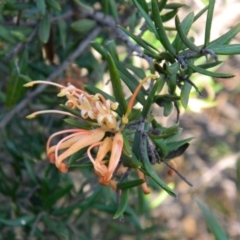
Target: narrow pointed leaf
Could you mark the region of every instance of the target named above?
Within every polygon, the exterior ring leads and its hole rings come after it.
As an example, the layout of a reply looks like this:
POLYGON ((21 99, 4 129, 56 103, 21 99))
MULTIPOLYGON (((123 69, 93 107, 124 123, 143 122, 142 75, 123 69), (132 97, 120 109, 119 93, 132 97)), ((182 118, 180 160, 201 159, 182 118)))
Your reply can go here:
POLYGON ((113 218, 115 219, 121 217, 124 212, 126 208, 128 203, 129 189, 124 189, 122 192, 122 194, 118 208, 113 218))
POLYGON ((115 0, 109 0, 109 2, 110 10, 115 21, 118 22, 119 20, 118 11, 115 0))
POLYGON ((179 18, 180 17, 176 16, 175 21, 176 28, 178 32, 179 36, 184 44, 190 49, 195 52, 200 52, 199 48, 189 39, 188 38, 185 33, 180 23, 179 18))
POLYGON ((188 5, 179 3, 168 3, 170 4, 166 4, 164 7, 164 9, 178 9, 182 7, 190 8, 188 5))
POLYGON ((220 225, 215 217, 211 211, 202 201, 198 200, 197 199, 197 203, 202 212, 207 226, 213 234, 217 240, 227 240, 229 239, 226 234, 222 227, 220 225))
POLYGON ((158 35, 155 27, 152 21, 148 15, 142 7, 138 2, 137 0, 133 0, 134 3, 143 17, 147 23, 149 27, 150 30, 155 33, 156 37, 158 35))
POLYGON ((144 0, 138 0, 138 2, 147 14, 149 10, 148 9, 148 5, 146 1, 144 0))
POLYGON ((79 33, 83 33, 91 31, 96 25, 96 22, 94 20, 88 19, 83 19, 76 21, 72 22, 71 27, 73 30, 79 33))
POLYGON ((210 51, 211 49, 215 54, 224 55, 233 55, 240 54, 240 44, 234 44, 230 45, 222 45, 214 47, 211 47, 210 51))
POLYGON ((171 11, 161 16, 162 22, 166 22, 173 18, 177 13, 179 11, 175 10, 172 10, 174 11, 171 11))
MULTIPOLYGON (((116 60, 115 63, 119 71, 120 77, 130 90, 133 93, 139 84, 139 81, 123 66, 120 62, 116 60)), ((145 99, 144 94, 147 94, 145 89, 143 88, 142 87, 138 94, 136 98, 138 102, 139 101, 143 106, 145 103, 145 99)))
POLYGON ((158 3, 159 13, 163 10, 163 8, 167 7, 166 6, 167 0, 161 0, 159 4, 158 3))
POLYGON ((48 6, 53 9, 57 11, 61 11, 61 7, 57 0, 45 0, 48 6))
POLYGON ((43 43, 47 43, 48 40, 50 35, 50 29, 51 25, 50 21, 50 17, 48 13, 46 13, 43 17, 40 22, 38 33, 40 39, 43 43))
POLYGON ((198 20, 206 11, 208 8, 208 6, 205 7, 196 14, 194 18, 194 22, 198 20))
POLYGON ((175 55, 175 50, 172 46, 165 31, 160 15, 158 5, 156 0, 152 0, 152 17, 156 27, 157 31, 157 35, 164 48, 168 51, 173 55, 175 55))
POLYGON ((188 104, 190 91, 191 91, 192 86, 189 82, 185 81, 183 86, 181 90, 181 96, 180 94, 181 102, 182 104, 185 109, 186 109, 188 104))
POLYGON ((210 44, 206 47, 211 48, 216 46, 217 48, 219 45, 223 45, 229 43, 240 31, 240 23, 238 24, 231 29, 226 33, 217 39, 209 43, 210 44))
POLYGON ((204 46, 207 47, 209 43, 210 39, 211 28, 212 24, 213 14, 215 2, 215 0, 209 0, 209 2, 207 16, 206 24, 205 29, 205 37, 204 46))
POLYGON ((109 53, 107 55, 107 59, 109 68, 110 76, 113 88, 114 95, 116 99, 119 104, 119 109, 121 113, 121 115, 124 115, 126 111, 127 107, 127 105, 124 94, 118 70, 115 64, 113 59, 109 53))
POLYGON ((145 49, 147 49, 149 51, 155 53, 153 54, 157 54, 153 51, 153 49, 157 51, 158 51, 158 49, 152 45, 141 38, 136 36, 124 28, 120 26, 118 27, 122 29, 120 30, 122 30, 128 35, 141 46, 145 49))
POLYGON ((160 79, 158 79, 153 87, 153 88, 148 97, 142 111, 142 115, 144 119, 146 118, 150 110, 152 105, 153 105, 154 99, 154 97, 156 93, 161 91, 163 87, 165 82, 164 82, 162 78, 160 79))
POLYGON ((236 181, 238 192, 239 194, 240 192, 240 157, 238 157, 236 164, 236 175, 237 181, 236 181))
POLYGON ((36 4, 39 10, 44 14, 45 14, 46 9, 46 5, 45 0, 36 0, 36 4))
POLYGON ((64 123, 65 122, 70 125, 77 128, 81 129, 85 129, 87 130, 92 129, 92 126, 89 124, 85 122, 80 122, 77 120, 70 118, 66 118, 68 119, 64 119, 64 123))
MULTIPOLYGON (((187 36, 194 20, 194 13, 192 12, 188 14, 180 24, 181 28, 183 31, 184 35, 186 35, 187 36)), ((178 52, 182 49, 183 45, 183 43, 179 35, 179 33, 178 33, 175 38, 172 44, 176 51, 177 52, 178 52)))
POLYGON ((24 216, 14 219, 8 219, 0 218, 0 223, 2 223, 6 225, 14 227, 15 226, 24 226, 33 221, 36 217, 37 216, 31 215, 26 215, 28 216, 24 216))
MULTIPOLYGON (((174 191, 166 184, 161 180, 152 167, 152 166, 148 157, 147 150, 143 151, 142 161, 145 169, 149 176, 161 187, 170 195, 175 197, 176 195, 174 191)), ((145 145, 144 147, 146 150, 146 141, 143 142, 145 142, 144 145, 145 145)))
POLYGON ((196 72, 200 73, 201 74, 213 77, 220 78, 231 78, 235 76, 231 74, 222 73, 212 72, 196 66, 189 62, 187 64, 189 68, 190 68, 196 72))
POLYGON ((138 186, 145 182, 143 179, 135 179, 137 180, 126 181, 128 182, 119 183, 117 184, 117 188, 122 189, 127 189, 138 186))

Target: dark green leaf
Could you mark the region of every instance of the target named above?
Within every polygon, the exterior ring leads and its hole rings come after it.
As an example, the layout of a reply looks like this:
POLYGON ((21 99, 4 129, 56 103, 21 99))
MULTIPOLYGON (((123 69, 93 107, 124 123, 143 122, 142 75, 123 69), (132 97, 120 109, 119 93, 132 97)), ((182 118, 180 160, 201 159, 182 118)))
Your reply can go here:
POLYGON ((211 49, 211 48, 216 46, 217 48, 219 45, 223 45, 229 43, 240 31, 240 23, 238 24, 234 27, 231 29, 226 33, 217 39, 209 43, 208 48, 211 49))
POLYGON ((118 27, 122 29, 120 30, 122 30, 128 35, 141 46, 145 49, 153 53, 153 54, 157 54, 152 50, 154 50, 158 51, 159 50, 148 42, 141 38, 137 36, 136 36, 124 28, 120 26, 118 27))
POLYGON ((61 41, 63 48, 66 48, 67 34, 67 26, 65 21, 63 20, 59 20, 58 23, 59 32, 61 41))
POLYGON ((190 8, 188 5, 179 3, 168 3, 170 4, 166 4, 164 7, 164 9, 178 9, 182 7, 185 7, 190 8))
POLYGON ((61 7, 59 3, 57 2, 59 1, 53 0, 45 0, 48 6, 53 9, 59 11, 61 11, 61 7))
POLYGON ((115 21, 118 22, 119 20, 118 11, 117 6, 115 0, 109 0, 109 2, 110 10, 112 14, 115 21))
MULTIPOLYGON (((120 62, 116 60, 115 63, 119 72, 120 76, 124 83, 125 83, 132 93, 133 93, 139 84, 139 82, 120 62)), ((145 103, 145 99, 144 95, 146 92, 147 91, 143 88, 142 87, 138 94, 136 98, 138 102, 139 101, 143 106, 145 103)))
POLYGON ((110 76, 113 88, 114 95, 116 99, 119 104, 119 108, 122 116, 123 115, 124 115, 126 111, 127 107, 127 104, 125 99, 124 94, 121 83, 118 70, 115 64, 113 59, 109 53, 107 55, 107 59, 109 68, 110 76))
POLYGON ((201 17, 205 12, 208 8, 208 6, 205 7, 196 14, 193 21, 195 21, 193 22, 197 21, 197 19, 201 17))
POLYGON ((96 25, 96 22, 94 20, 88 19, 83 19, 76 21, 71 24, 71 28, 75 31, 79 33, 83 33, 91 31, 96 25))
POLYGON ((156 0, 152 0, 152 17, 156 27, 157 31, 156 37, 157 35, 164 48, 168 51, 173 55, 175 55, 175 50, 172 46, 169 40, 167 35, 166 34, 162 21, 160 16, 159 11, 158 5, 156 0))
POLYGON ((212 50, 215 54, 224 55, 233 55, 240 54, 240 44, 234 44, 230 45, 221 45, 213 47, 212 46, 210 50, 212 50))
POLYGON ((50 35, 50 26, 51 28, 50 17, 49 15, 46 11, 46 13, 43 17, 40 22, 38 33, 40 39, 43 43, 47 43, 50 35))
MULTIPOLYGON (((192 12, 188 14, 180 24, 180 26, 184 34, 185 35, 187 36, 194 20, 194 13, 192 12)), ((183 45, 183 43, 179 35, 179 33, 178 33, 175 38, 172 44, 173 46, 176 50, 176 52, 178 52, 182 49, 183 45)))
POLYGON ((165 8, 167 1, 168 0, 161 0, 158 5, 159 10, 159 14, 163 9, 164 8, 165 8))
POLYGON ((197 199, 197 203, 202 212, 207 226, 213 234, 214 235, 216 240, 227 240, 229 239, 226 234, 222 227, 220 225, 215 217, 211 211, 202 201, 198 200, 197 199))
POLYGON ((236 165, 236 171, 237 183, 237 187, 239 193, 240 191, 240 157, 238 157, 236 165))
POLYGON ((8 29, 4 26, 0 25, 0 39, 2 39, 7 42, 14 44, 14 41, 11 34, 9 29, 8 29))
POLYGON ((143 179, 137 179, 135 180, 129 181, 121 183, 119 183, 117 184, 117 188, 122 189, 127 189, 138 186, 145 182, 143 179))
POLYGON ((33 182, 37 185, 38 183, 38 181, 33 168, 32 167, 31 161, 28 159, 24 158, 24 163, 26 167, 26 169, 33 182))
POLYGON ((117 213, 115 213, 113 218, 115 219, 121 216, 122 216, 122 215, 124 212, 126 208, 128 203, 129 189, 124 189, 122 192, 122 194, 119 205, 118 204, 118 208, 116 212, 117 213))
POLYGON ((154 138, 152 139, 155 144, 157 148, 158 153, 161 158, 165 158, 168 155, 169 151, 169 150, 166 144, 163 140, 164 139, 158 139, 154 138))
POLYGON ((85 129, 87 130, 92 129, 92 126, 89 124, 85 122, 81 122, 77 120, 70 118, 66 118, 68 119, 64 119, 64 123, 65 122, 70 125, 77 128, 81 129, 85 129))
POLYGON ((176 15, 178 11, 176 10, 172 10, 174 11, 171 11, 161 16, 162 22, 166 22, 170 20, 176 15))
POLYGON ((210 37, 212 22, 214 8, 215 2, 215 0, 209 0, 208 10, 207 14, 207 18, 205 28, 205 37, 204 46, 207 47, 209 45, 210 37))
POLYGON ((147 23, 149 27, 150 30, 154 33, 155 33, 156 36, 158 36, 156 29, 152 21, 148 15, 144 10, 140 4, 139 4, 137 0, 133 0, 134 4, 135 4, 139 11, 140 12, 147 23))
POLYGON ((148 97, 142 111, 142 115, 144 119, 146 118, 149 112, 154 101, 154 97, 156 93, 161 91, 163 87, 165 82, 164 82, 162 78, 161 79, 157 79, 155 84, 152 89, 152 90, 148 96, 148 97))
POLYGON ((149 160, 146 148, 146 141, 144 141, 144 148, 145 150, 143 151, 142 162, 146 171, 151 178, 161 187, 170 195, 172 196, 176 196, 176 195, 172 189, 170 188, 161 180, 152 167, 151 163, 150 165, 150 160, 149 160))
POLYGON ((187 108, 188 103, 189 99, 189 96, 192 86, 188 81, 185 81, 183 86, 181 90, 181 92, 180 99, 181 97, 181 102, 184 108, 187 108))
POLYGON ((146 1, 144 0, 138 0, 138 2, 144 10, 147 14, 148 12, 148 5, 146 1))
POLYGON ((43 14, 45 14, 46 9, 46 5, 45 0, 36 0, 36 4, 38 8, 42 13, 43 14))
POLYGON ((188 38, 185 33, 180 23, 178 16, 176 16, 175 21, 176 28, 178 32, 179 36, 184 44, 190 49, 195 52, 200 52, 199 48, 189 39, 188 38))
POLYGON ((36 216, 32 215, 26 215, 28 216, 23 216, 16 219, 11 220, 2 218, 0 218, 0 222, 6 225, 14 227, 17 226, 24 226, 31 222, 35 219, 36 216))
POLYGON ((190 68, 196 72, 200 73, 201 74, 213 77, 220 78, 231 78, 235 76, 231 74, 220 73, 212 72, 211 72, 202 68, 196 66, 189 62, 187 64, 189 67, 190 68))

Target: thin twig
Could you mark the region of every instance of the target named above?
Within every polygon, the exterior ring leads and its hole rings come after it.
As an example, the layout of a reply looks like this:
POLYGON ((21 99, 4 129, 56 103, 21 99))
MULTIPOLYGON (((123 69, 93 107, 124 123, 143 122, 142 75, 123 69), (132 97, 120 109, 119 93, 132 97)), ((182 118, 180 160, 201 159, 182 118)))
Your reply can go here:
POLYGON ((94 19, 97 22, 103 26, 108 27, 116 34, 118 38, 122 40, 132 52, 137 52, 138 56, 146 60, 149 64, 150 67, 153 63, 153 62, 152 58, 151 58, 145 54, 143 52, 140 46, 136 44, 133 43, 130 39, 128 35, 119 28, 115 20, 110 16, 106 15, 101 12, 90 11, 80 10, 85 16, 86 17, 94 19))
MULTIPOLYGON (((60 75, 70 63, 74 61, 88 46, 91 41, 97 36, 101 29, 100 27, 96 27, 95 29, 91 31, 91 32, 72 54, 57 68, 57 70, 52 73, 46 80, 47 81, 52 81, 60 75)), ((15 115, 23 110, 33 98, 40 94, 46 87, 46 85, 39 85, 34 91, 29 93, 26 97, 26 98, 21 101, 14 109, 7 114, 5 116, 0 123, 0 131, 2 130, 15 115)))

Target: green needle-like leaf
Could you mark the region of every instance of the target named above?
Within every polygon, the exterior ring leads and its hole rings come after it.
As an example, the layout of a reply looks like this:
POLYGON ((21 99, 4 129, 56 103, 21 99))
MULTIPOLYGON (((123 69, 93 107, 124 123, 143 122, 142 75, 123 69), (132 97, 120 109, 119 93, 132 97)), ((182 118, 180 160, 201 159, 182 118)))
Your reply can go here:
POLYGON ((217 220, 211 211, 202 201, 198 200, 197 199, 197 203, 203 214, 205 221, 207 225, 207 226, 213 234, 216 240, 227 240, 228 238, 225 232, 218 222, 217 220))
POLYGON ((46 11, 46 13, 43 17, 40 22, 38 33, 39 37, 43 43, 47 43, 50 35, 50 26, 51 28, 50 17, 49 15, 46 11))
POLYGON ((120 30, 122 30, 128 35, 141 46, 145 49, 151 52, 153 52, 154 55, 155 53, 156 55, 155 51, 153 51, 153 49, 159 52, 157 48, 152 45, 148 42, 147 42, 141 38, 136 36, 124 28, 120 26, 118 27, 122 29, 120 30))
POLYGON ((240 54, 240 44, 234 44, 230 45, 220 45, 215 47, 211 47, 210 51, 211 49, 215 54, 224 55, 233 55, 240 54))
POLYGON ((137 0, 133 0, 134 4, 135 4, 139 11, 142 15, 149 27, 151 31, 155 33, 156 37, 158 35, 155 27, 151 19, 148 15, 144 10, 140 4, 139 4, 137 0))
POLYGON ((119 183, 117 184, 117 188, 122 189, 127 189, 138 186, 145 182, 143 179, 137 179, 135 180, 129 181, 121 183, 119 183))
POLYGON ((122 192, 122 194, 118 208, 113 218, 115 219, 121 216, 124 212, 126 208, 128 203, 129 189, 124 189, 122 192))
POLYGON ((156 93, 161 91, 163 87, 165 82, 164 83, 163 79, 158 79, 153 87, 153 88, 149 95, 143 108, 142 113, 143 118, 146 118, 148 113, 149 113, 149 112, 154 101, 154 97, 156 93))
POLYGON ((206 70, 202 68, 196 66, 189 62, 187 64, 189 68, 190 68, 196 72, 200 73, 201 74, 213 77, 220 78, 231 78, 235 76, 231 74, 220 73, 214 72, 213 72, 206 70))
MULTIPOLYGON (((180 24, 181 30, 183 31, 184 35, 186 35, 187 36, 190 29, 192 25, 194 18, 194 13, 192 12, 188 14, 180 24)), ((176 51, 177 52, 178 52, 182 49, 183 45, 183 43, 179 35, 179 33, 178 33, 175 38, 172 44, 176 51)))
POLYGON ((181 90, 181 94, 180 96, 181 102, 184 108, 186 109, 188 104, 190 91, 191 91, 192 86, 189 82, 185 81, 183 86, 181 90))
POLYGON ((156 27, 157 31, 157 35, 164 48, 168 51, 173 55, 175 55, 175 50, 171 44, 165 31, 160 15, 158 5, 156 1, 157 0, 152 0, 152 17, 156 27))
POLYGON ((180 17, 176 16, 175 21, 176 28, 178 32, 179 36, 184 44, 190 49, 195 52, 200 52, 199 48, 189 39, 188 38, 185 33, 180 23, 179 18, 180 17))
POLYGON ((124 115, 126 111, 127 107, 127 105, 124 94, 119 75, 118 70, 115 64, 113 59, 109 53, 107 55, 108 67, 109 65, 110 78, 112 83, 114 95, 116 99, 119 104, 119 109, 121 113, 121 115, 124 115))
POLYGON ((208 8, 207 17, 205 31, 205 37, 204 46, 207 47, 209 43, 210 39, 211 28, 212 24, 213 12, 214 10, 215 0, 209 0, 209 4, 208 8))
POLYGON ((229 43, 240 31, 240 23, 238 24, 231 29, 226 33, 217 39, 209 43, 208 48, 217 47, 220 45, 223 45, 229 43))

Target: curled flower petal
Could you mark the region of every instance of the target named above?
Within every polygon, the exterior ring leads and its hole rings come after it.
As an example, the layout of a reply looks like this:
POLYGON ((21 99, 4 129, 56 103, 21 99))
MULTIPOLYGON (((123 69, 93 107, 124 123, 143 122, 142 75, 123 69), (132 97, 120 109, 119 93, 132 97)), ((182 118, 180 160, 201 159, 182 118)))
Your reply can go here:
MULTIPOLYGON (((105 131, 101 129, 95 129, 89 131, 90 133, 85 136, 81 139, 76 142, 60 155, 57 157, 56 162, 56 166, 59 167, 59 166, 63 160, 83 148, 93 144, 99 141, 104 137, 105 133, 105 131)), ((57 147, 56 150, 57 152, 57 147)))

